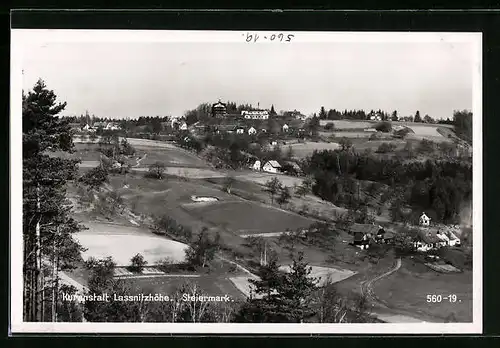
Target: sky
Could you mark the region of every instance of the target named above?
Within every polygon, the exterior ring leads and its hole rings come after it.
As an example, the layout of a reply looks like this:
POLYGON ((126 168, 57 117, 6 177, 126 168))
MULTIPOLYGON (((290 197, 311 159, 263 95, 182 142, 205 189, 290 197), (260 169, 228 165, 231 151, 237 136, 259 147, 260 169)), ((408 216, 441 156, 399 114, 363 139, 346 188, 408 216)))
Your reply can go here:
POLYGON ((64 115, 79 115, 88 112, 100 117, 117 118, 147 116, 178 116, 204 102, 233 101, 268 108, 273 104, 276 111, 296 109, 308 115, 319 110, 322 105, 327 109, 353 109, 397 111, 400 116, 414 115, 417 110, 434 118, 451 118, 454 109, 472 109, 472 92, 473 52, 471 43, 421 42, 362 43, 358 42, 299 42, 284 45, 264 44, 249 45, 244 42, 198 42, 53 42, 31 47, 25 51, 23 61, 23 90, 28 91, 40 77, 60 100, 68 102, 64 115))

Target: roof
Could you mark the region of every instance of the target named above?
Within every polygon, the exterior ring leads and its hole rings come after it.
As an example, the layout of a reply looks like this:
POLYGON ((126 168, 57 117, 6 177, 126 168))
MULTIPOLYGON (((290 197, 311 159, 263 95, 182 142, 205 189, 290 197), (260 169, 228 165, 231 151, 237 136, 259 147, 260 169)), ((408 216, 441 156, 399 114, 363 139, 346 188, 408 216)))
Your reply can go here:
POLYGON ((443 242, 443 239, 439 238, 436 234, 437 230, 427 229, 422 229, 418 231, 417 239, 419 239, 428 244, 437 243, 443 242))
POLYGON ((381 228, 381 227, 377 225, 367 224, 361 224, 355 223, 349 228, 352 233, 377 234, 377 233, 381 228))
POLYGON ((394 238, 394 233, 390 232, 384 232, 382 238, 385 239, 389 239, 394 238))
POLYGON ((274 160, 271 160, 266 163, 269 163, 272 167, 276 168, 280 168, 281 166, 278 162, 274 160))
POLYGON ((224 107, 225 109, 226 105, 226 104, 223 103, 219 100, 218 102, 213 104, 212 107, 224 107))

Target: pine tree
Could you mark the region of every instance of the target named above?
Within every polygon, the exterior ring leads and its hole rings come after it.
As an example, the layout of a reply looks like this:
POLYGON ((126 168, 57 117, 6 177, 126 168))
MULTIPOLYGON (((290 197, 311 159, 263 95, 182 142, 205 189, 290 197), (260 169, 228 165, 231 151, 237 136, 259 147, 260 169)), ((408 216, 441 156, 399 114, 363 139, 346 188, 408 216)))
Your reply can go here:
POLYGON ((416 112, 413 122, 419 122, 421 123, 422 121, 422 117, 421 119, 420 113, 421 112, 417 111, 416 112))
POLYGON ((241 308, 236 317, 237 322, 283 323, 299 323, 310 318, 317 313, 312 307, 312 302, 314 298, 314 292, 317 288, 316 283, 316 279, 310 277, 311 269, 304 260, 302 252, 294 256, 290 271, 286 272, 280 270, 276 258, 271 259, 267 265, 261 266, 258 273, 259 279, 249 279, 255 290, 255 296, 251 296, 241 308))
POLYGON ((270 116, 276 116, 277 114, 274 108, 274 105, 272 105, 270 111, 270 116))
POLYGON ((43 81, 39 80, 27 95, 23 94, 23 206, 24 268, 24 307, 23 315, 25 321, 44 321, 49 313, 51 320, 56 320, 56 313, 45 312, 44 297, 48 288, 53 296, 47 296, 52 302, 51 309, 57 308, 55 303, 58 285, 58 274, 61 269, 70 268, 79 255, 81 247, 71 238, 71 234, 79 230, 80 226, 70 216, 72 207, 66 199, 66 182, 75 178, 77 169, 75 160, 52 157, 47 154, 52 151, 74 152, 69 120, 56 117, 65 107, 67 103, 56 103, 56 96, 53 91, 47 89, 43 81), (44 269, 46 264, 51 264, 51 279, 46 283, 44 269))

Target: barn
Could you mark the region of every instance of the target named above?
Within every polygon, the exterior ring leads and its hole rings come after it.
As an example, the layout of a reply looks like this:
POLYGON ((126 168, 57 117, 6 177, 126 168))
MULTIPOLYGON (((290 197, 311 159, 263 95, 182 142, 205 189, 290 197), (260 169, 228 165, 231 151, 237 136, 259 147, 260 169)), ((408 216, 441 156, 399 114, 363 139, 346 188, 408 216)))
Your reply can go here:
POLYGON ((385 234, 385 230, 381 226, 370 224, 360 224, 356 223, 351 225, 349 229, 349 233, 353 236, 353 245, 358 246, 362 248, 367 248, 372 240, 376 240, 377 236, 385 234))

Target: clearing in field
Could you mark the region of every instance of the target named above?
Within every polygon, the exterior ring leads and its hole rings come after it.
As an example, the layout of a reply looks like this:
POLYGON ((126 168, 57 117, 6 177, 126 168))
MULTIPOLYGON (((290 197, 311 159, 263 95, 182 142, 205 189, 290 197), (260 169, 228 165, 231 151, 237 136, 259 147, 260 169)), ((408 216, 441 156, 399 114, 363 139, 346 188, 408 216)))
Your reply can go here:
MULTIPOLYGON (((318 280, 318 285, 321 286, 325 285, 327 282, 336 283, 348 278, 356 274, 356 272, 346 269, 342 269, 330 267, 310 266, 311 270, 310 277, 318 280)), ((290 272, 291 268, 291 264, 286 266, 281 266, 280 269, 286 272, 290 272)))
POLYGON ((292 149, 294 157, 299 158, 304 158, 311 155, 315 150, 319 151, 326 150, 337 150, 341 146, 337 143, 319 142, 309 142, 307 143, 298 143, 290 145, 292 149))
POLYGON ((373 127, 377 122, 360 121, 352 120, 320 120, 320 126, 324 126, 329 123, 333 123, 336 129, 350 129, 369 128, 373 127))
MULTIPOLYGON (((318 279, 318 285, 321 286, 325 284, 328 279, 332 283, 337 283, 352 276, 357 273, 350 270, 335 268, 315 266, 311 266, 312 270, 310 277, 318 279)), ((245 296, 249 297, 252 288, 249 279, 259 279, 255 276, 251 277, 247 275, 245 276, 234 277, 230 278, 230 279, 237 289, 241 291, 245 296)), ((279 268, 283 271, 287 272, 290 270, 290 266, 282 266, 279 268)))
POLYGON ((265 185, 267 182, 275 177, 285 186, 289 187, 293 187, 295 184, 300 185, 303 180, 302 178, 285 175, 279 174, 279 175, 267 173, 259 172, 247 172, 247 173, 234 176, 239 179, 248 181, 256 183, 260 185, 265 185))
POLYGON ((160 260, 167 258, 176 263, 184 262, 185 258, 185 250, 188 246, 182 243, 151 235, 137 228, 115 225, 100 223, 87 223, 88 230, 74 234, 74 238, 87 250, 81 253, 84 261, 91 257, 100 259, 111 256, 118 266, 126 266, 130 264, 130 259, 138 253, 142 254, 149 265, 153 265, 160 260))
POLYGON ((194 218, 208 222, 217 226, 221 226, 236 233, 247 234, 273 232, 282 232, 288 229, 306 228, 310 226, 314 221, 305 217, 274 208, 246 201, 233 201, 229 202, 220 202, 207 205, 189 205, 185 207, 194 218))

